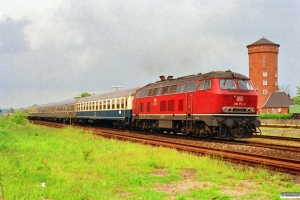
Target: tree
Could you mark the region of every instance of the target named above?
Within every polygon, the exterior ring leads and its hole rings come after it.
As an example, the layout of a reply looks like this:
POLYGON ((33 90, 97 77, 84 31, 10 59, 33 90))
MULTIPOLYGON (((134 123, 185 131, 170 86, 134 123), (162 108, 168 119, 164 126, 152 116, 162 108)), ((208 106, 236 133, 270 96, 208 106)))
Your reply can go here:
POLYGON ((278 92, 285 92, 286 94, 290 94, 291 93, 290 86, 291 85, 283 85, 279 87, 278 85, 278 92))
POLYGON ((85 92, 81 94, 81 97, 91 96, 91 94, 87 92, 85 92))
POLYGON ((15 109, 11 107, 9 110, 10 113, 14 113, 15 111, 15 109))
POLYGON ((296 96, 292 99, 295 104, 300 105, 300 86, 297 86, 297 90, 296 95, 298 96, 296 96))
POLYGON ((87 92, 84 92, 80 95, 78 95, 74 97, 75 99, 78 98, 84 97, 91 96, 91 94, 87 92))

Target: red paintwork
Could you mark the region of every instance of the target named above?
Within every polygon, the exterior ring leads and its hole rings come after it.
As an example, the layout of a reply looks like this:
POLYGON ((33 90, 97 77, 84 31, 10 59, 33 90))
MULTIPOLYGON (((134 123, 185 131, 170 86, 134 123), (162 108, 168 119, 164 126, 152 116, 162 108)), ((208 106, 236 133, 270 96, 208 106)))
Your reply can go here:
MULTIPOLYGON (((215 114, 222 113, 222 107, 226 106, 239 107, 251 107, 255 108, 255 114, 257 110, 257 94, 255 90, 245 91, 239 89, 235 90, 226 90, 220 89, 219 84, 219 79, 215 78, 212 81, 212 86, 210 90, 198 90, 191 92, 187 92, 175 94, 168 94, 157 96, 144 97, 140 98, 135 98, 133 102, 133 108, 132 113, 135 114, 215 114), (160 101, 167 101, 166 111, 160 111, 160 101), (168 101, 174 100, 174 111, 168 111, 168 101), (183 107, 179 111, 179 102, 181 99, 183 102, 183 107), (147 103, 150 103, 150 112, 147 112, 147 103), (141 102, 143 105, 143 111, 140 110, 141 102)), ((198 83, 197 87, 198 89, 199 82, 198 83)))

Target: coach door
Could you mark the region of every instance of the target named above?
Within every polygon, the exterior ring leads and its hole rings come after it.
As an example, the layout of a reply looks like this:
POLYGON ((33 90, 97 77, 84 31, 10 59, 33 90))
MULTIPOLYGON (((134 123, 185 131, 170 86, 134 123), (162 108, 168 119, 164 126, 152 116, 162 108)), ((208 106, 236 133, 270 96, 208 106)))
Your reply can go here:
POLYGON ((186 109, 186 127, 187 133, 191 132, 193 127, 192 126, 193 122, 192 124, 193 116, 192 118, 193 114, 193 97, 194 93, 192 92, 187 92, 186 101, 187 102, 186 109))

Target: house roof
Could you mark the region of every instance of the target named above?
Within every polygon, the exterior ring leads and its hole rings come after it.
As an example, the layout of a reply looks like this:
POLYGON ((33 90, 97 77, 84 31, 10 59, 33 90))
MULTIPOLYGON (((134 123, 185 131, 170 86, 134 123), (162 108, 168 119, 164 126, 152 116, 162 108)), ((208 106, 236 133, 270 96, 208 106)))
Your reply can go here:
POLYGON ((268 99, 264 105, 263 104, 262 108, 274 108, 289 107, 290 105, 294 105, 294 104, 290 97, 284 92, 274 92, 272 93, 271 93, 268 99))
POLYGON ((276 44, 270 41, 263 37, 264 38, 262 38, 259 40, 247 46, 248 47, 254 45, 269 44, 281 46, 278 44, 276 44))

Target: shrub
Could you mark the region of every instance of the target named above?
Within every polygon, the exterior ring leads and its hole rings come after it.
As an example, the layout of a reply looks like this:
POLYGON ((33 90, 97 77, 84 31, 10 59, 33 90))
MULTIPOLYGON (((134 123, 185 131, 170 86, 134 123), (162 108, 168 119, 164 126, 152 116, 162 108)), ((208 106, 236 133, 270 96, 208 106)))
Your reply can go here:
POLYGON ((14 113, 13 112, 12 116, 4 116, 0 117, 0 127, 5 127, 11 125, 18 124, 23 125, 28 121, 27 118, 27 114, 24 113, 20 111, 18 111, 14 113))
POLYGON ((257 117, 260 119, 291 119, 292 114, 261 114, 257 117))

